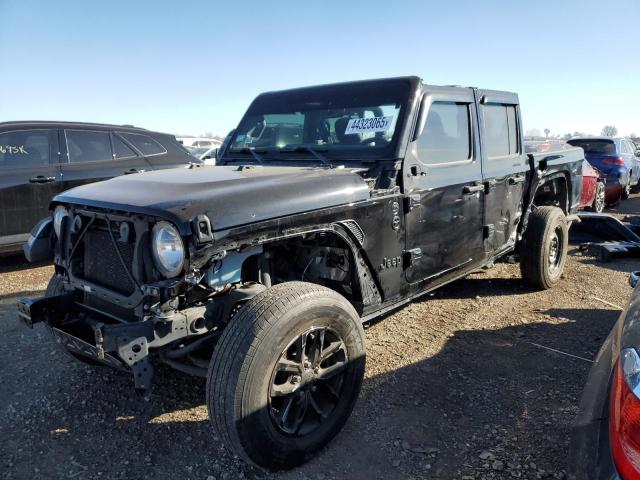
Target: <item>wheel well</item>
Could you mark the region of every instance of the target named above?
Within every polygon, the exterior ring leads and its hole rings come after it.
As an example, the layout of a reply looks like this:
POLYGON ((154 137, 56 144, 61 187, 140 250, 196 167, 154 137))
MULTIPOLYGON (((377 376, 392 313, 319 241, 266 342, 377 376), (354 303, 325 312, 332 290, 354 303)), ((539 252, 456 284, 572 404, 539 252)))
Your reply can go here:
POLYGON ((330 288, 347 298, 354 306, 362 304, 362 293, 360 287, 356 262, 351 246, 339 235, 331 231, 320 231, 276 241, 263 245, 263 251, 261 255, 247 258, 243 263, 241 276, 243 282, 253 281, 264 283, 264 273, 268 272, 269 286, 290 281, 304 281, 321 285, 330 288))
POLYGON ((533 205, 538 206, 556 206, 562 209, 566 215, 569 213, 569 195, 567 181, 563 175, 549 180, 543 184, 538 186, 533 201, 533 205))

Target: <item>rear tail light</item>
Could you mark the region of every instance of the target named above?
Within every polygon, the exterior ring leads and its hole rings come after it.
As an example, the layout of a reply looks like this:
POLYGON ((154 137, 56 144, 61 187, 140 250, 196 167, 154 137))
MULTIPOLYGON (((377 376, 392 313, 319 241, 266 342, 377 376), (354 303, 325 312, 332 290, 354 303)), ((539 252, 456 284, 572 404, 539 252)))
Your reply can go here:
POLYGON ((605 157, 602 161, 603 164, 612 165, 624 165, 625 163, 624 159, 621 157, 617 156, 614 156, 610 157, 605 157))
POLYGON ((612 455, 618 472, 623 479, 640 478, 640 357, 634 348, 629 348, 622 351, 615 371, 611 394, 609 423, 612 455))

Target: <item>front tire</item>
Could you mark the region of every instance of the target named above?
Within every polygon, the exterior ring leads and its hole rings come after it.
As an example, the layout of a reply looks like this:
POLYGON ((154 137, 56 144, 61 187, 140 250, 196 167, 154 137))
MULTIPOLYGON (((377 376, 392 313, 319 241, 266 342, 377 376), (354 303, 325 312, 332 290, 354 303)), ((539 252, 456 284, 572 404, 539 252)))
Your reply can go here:
POLYGON ((246 303, 226 328, 213 353, 207 379, 207 403, 210 421, 227 446, 247 461, 261 467, 273 470, 292 468, 308 460, 342 429, 354 406, 364 377, 365 357, 364 333, 358 314, 346 299, 330 289, 305 282, 289 282, 277 285, 259 294, 246 303))
POLYGON ((566 262, 568 243, 568 226, 566 218, 561 208, 550 206, 540 206, 531 212, 520 249, 520 268, 523 279, 535 288, 548 289, 559 283, 566 262))

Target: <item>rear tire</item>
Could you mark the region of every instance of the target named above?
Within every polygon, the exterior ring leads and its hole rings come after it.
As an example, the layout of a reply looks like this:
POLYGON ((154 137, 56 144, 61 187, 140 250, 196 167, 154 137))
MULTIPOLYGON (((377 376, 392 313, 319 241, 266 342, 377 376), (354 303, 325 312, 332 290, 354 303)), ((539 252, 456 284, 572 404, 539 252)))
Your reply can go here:
POLYGON ((533 287, 541 289, 549 289, 558 283, 561 278, 566 260, 568 244, 568 227, 566 218, 561 208, 549 206, 540 206, 531 212, 520 248, 520 268, 523 279, 533 287))
POLYGON ((630 185, 631 179, 628 175, 626 185, 623 187, 621 196, 621 200, 625 200, 629 198, 631 191, 631 183, 630 185))
MULTIPOLYGON (((93 366, 104 366, 103 364, 88 357, 83 356, 70 351, 63 345, 59 343, 52 331, 51 327, 49 325, 45 325, 46 328, 51 337, 59 348, 68 356, 76 361, 93 366)), ((62 278, 56 275, 54 275, 50 280, 45 293, 45 297, 50 297, 60 295, 64 293, 62 278)))
POLYGON ((346 299, 330 289, 305 282, 290 282, 277 285, 259 294, 246 303, 226 328, 214 350, 207 377, 207 404, 211 423, 226 445, 245 460, 258 466, 273 470, 292 468, 308 460, 340 431, 354 407, 363 379, 365 363, 365 345, 363 328, 358 314, 346 299))
POLYGON ((596 182, 596 191, 594 200, 591 206, 590 205, 590 210, 597 213, 601 213, 604 209, 605 205, 605 185, 601 182, 596 182))

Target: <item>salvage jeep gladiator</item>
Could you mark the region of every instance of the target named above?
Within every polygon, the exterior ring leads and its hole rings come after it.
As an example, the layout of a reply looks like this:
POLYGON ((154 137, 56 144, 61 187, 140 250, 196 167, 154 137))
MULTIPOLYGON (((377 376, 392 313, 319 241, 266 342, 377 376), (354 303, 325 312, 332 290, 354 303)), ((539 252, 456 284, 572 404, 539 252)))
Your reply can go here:
POLYGON ((362 383, 365 365, 363 323, 383 315, 432 290, 503 259, 519 261, 523 279, 537 288, 548 289, 560 280, 566 259, 568 231, 580 198, 583 151, 578 148, 535 154, 525 154, 517 94, 473 88, 427 85, 415 76, 303 88, 262 94, 255 99, 220 153, 216 165, 140 173, 75 188, 57 196, 51 202, 51 217, 35 226, 24 250, 30 261, 54 258, 55 272, 44 298, 19 300, 19 316, 30 326, 42 321, 66 353, 89 364, 106 364, 132 373, 136 389, 148 396, 155 368, 161 362, 188 374, 206 377, 206 401, 211 422, 223 442, 245 460, 267 469, 290 468, 307 460, 338 433, 351 413, 362 383))

